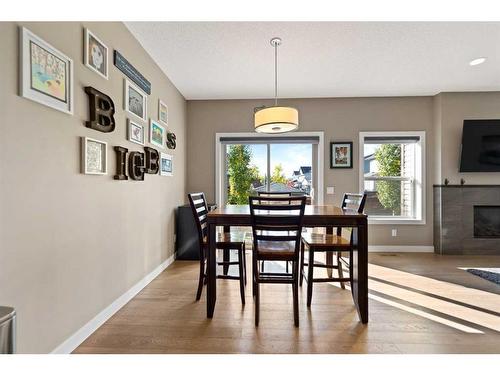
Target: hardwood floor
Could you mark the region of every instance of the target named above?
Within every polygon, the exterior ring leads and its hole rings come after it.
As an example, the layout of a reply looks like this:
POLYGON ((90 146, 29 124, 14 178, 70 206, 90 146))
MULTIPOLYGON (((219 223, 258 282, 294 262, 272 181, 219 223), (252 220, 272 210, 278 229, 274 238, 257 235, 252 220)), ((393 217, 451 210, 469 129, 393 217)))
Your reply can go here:
POLYGON ((468 273, 458 267, 499 267, 500 256, 440 256, 433 254, 391 254, 371 253, 370 258, 370 322, 366 325, 360 324, 349 290, 341 290, 337 284, 315 284, 311 310, 306 307, 306 284, 299 290, 300 304, 300 328, 293 327, 292 288, 286 285, 262 285, 261 290, 261 312, 259 328, 254 327, 254 312, 250 277, 246 290, 246 306, 241 306, 238 283, 231 280, 217 280, 218 296, 214 319, 206 319, 205 289, 201 301, 195 302, 198 262, 177 261, 160 275, 76 349, 74 353, 500 353, 500 286, 468 273))

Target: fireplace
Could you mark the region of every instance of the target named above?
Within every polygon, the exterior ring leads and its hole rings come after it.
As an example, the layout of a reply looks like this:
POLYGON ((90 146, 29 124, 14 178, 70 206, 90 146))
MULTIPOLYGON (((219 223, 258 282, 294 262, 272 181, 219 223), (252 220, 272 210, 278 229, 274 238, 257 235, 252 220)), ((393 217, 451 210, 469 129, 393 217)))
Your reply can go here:
POLYGON ((500 206, 482 205, 474 205, 474 238, 500 238, 500 206))

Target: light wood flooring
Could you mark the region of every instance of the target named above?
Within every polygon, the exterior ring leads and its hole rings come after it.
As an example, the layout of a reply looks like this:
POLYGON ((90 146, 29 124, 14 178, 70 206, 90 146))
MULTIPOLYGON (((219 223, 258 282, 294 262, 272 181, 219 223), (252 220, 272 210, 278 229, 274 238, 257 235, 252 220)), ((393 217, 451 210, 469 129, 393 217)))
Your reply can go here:
POLYGON ((205 289, 201 301, 195 302, 198 266, 197 262, 177 261, 154 280, 76 349, 74 353, 500 353, 500 286, 465 272, 458 267, 500 267, 500 256, 442 256, 430 254, 395 253, 391 254, 371 253, 370 258, 370 297, 369 324, 360 324, 349 290, 343 290, 333 284, 315 284, 311 310, 306 307, 306 284, 300 289, 300 328, 293 326, 292 293, 290 286, 269 284, 261 286, 261 314, 259 328, 254 327, 254 308, 251 291, 251 261, 248 253, 249 277, 246 292, 247 305, 241 306, 238 282, 233 280, 217 280, 217 303, 213 320, 206 318, 205 289))

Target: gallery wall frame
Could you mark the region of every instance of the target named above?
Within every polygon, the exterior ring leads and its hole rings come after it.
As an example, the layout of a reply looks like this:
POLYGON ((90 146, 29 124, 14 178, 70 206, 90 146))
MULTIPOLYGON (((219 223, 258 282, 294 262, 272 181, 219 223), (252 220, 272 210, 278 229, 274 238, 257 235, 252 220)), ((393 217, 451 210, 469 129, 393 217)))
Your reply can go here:
POLYGON ((93 33, 86 27, 84 30, 84 64, 90 69, 102 77, 107 80, 109 75, 109 50, 107 46, 93 33))
POLYGON ((172 155, 164 153, 160 153, 160 175, 163 176, 173 176, 173 170, 172 155))
POLYGON ((168 125, 168 107, 160 98, 158 101, 158 118, 159 122, 166 126, 168 125))
POLYGON ((137 118, 143 121, 147 122, 147 95, 136 85, 125 78, 124 81, 124 109, 131 114, 137 118))
POLYGON ((165 147, 166 133, 166 129, 158 122, 151 119, 150 120, 149 142, 158 147, 163 148, 165 147))
POLYGON ((82 173, 86 174, 95 175, 107 175, 107 142, 87 137, 81 137, 81 169, 82 173))
POLYGON ((330 169, 349 169, 353 168, 353 141, 348 141, 346 142, 330 142, 330 169))
POLYGON ((145 145, 145 126, 141 124, 130 119, 127 119, 127 139, 131 142, 141 145, 145 145))
POLYGON ((21 96, 47 106, 68 114, 73 114, 73 73, 74 69, 73 60, 25 27, 20 27, 19 32, 19 84, 21 96))

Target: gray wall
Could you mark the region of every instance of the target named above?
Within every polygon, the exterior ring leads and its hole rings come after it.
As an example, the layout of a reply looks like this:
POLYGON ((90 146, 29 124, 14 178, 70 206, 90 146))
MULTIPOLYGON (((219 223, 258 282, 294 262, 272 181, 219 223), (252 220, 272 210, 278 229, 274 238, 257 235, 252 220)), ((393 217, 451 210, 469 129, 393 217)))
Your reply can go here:
MULTIPOLYGON (((359 191, 358 159, 359 131, 420 130, 426 131, 427 151, 427 200, 426 213, 427 223, 423 225, 371 225, 369 242, 373 245, 413 245, 432 246, 432 196, 433 162, 432 154, 434 137, 433 126, 433 97, 396 97, 392 98, 367 98, 299 99, 283 100, 279 102, 299 109, 300 131, 325 131, 324 168, 324 186, 335 186, 335 193, 334 197, 324 194, 325 204, 339 204, 345 191, 359 191), (329 141, 354 141, 354 168, 347 170, 329 169, 329 141), (398 228, 398 237, 391 237, 391 228, 398 228)), ((187 136, 188 157, 187 184, 188 191, 205 191, 209 200, 213 200, 215 195, 215 177, 214 173, 215 163, 215 132, 253 132, 253 108, 264 104, 271 105, 272 101, 260 100, 214 100, 212 101, 188 101, 187 112, 188 119, 187 136)))
POLYGON ((186 103, 183 97, 147 54, 122 23, 0 23, 0 33, 2 80, 0 87, 1 124, 0 155, 0 304, 14 306, 18 313, 18 352, 44 353, 52 350, 174 253, 174 207, 184 203, 186 175, 186 103), (148 98, 149 118, 158 119, 158 97, 169 105, 169 128, 177 134, 177 149, 173 151, 174 177, 146 175, 144 182, 116 181, 112 179, 115 169, 115 157, 111 147, 117 145, 141 152, 142 147, 126 140, 126 115, 123 109, 123 74, 113 66, 111 58, 109 67, 110 79, 106 81, 83 65, 83 26, 87 26, 112 49, 117 48, 152 84, 152 93, 148 98), (23 25, 74 60, 74 116, 68 115, 18 96, 18 25, 23 25), (117 108, 115 131, 107 134, 88 129, 84 125, 88 110, 87 97, 83 90, 88 84, 112 96, 117 108), (84 175, 80 173, 80 136, 88 136, 108 142, 108 176, 84 175))

